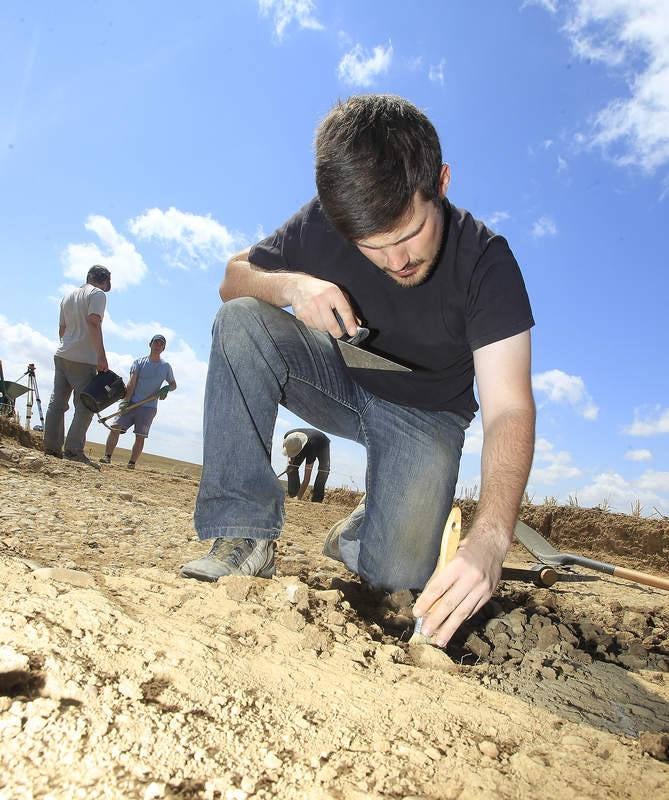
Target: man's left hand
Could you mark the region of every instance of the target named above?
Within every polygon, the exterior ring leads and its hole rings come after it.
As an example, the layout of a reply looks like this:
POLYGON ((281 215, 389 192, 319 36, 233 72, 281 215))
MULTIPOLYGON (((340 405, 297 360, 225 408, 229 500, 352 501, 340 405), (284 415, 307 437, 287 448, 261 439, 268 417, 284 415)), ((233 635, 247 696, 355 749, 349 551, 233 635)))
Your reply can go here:
POLYGON ((500 579, 502 564, 510 542, 504 534, 472 529, 450 563, 434 572, 414 606, 413 612, 415 617, 424 617, 422 633, 432 638, 432 642, 440 647, 444 647, 462 623, 478 611, 491 597, 500 579))
POLYGON ((167 396, 170 390, 169 386, 162 386, 158 392, 158 397, 160 400, 164 400, 167 396))

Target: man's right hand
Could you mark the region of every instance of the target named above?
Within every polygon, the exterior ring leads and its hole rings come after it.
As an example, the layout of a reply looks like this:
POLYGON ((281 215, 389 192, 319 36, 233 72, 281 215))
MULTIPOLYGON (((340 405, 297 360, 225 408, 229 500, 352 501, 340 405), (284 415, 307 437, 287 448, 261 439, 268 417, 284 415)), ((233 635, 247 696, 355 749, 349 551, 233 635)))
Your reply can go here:
POLYGON ((295 276, 294 286, 290 294, 292 307, 297 318, 310 328, 329 333, 338 339, 343 333, 333 311, 335 308, 344 324, 349 335, 354 336, 357 332, 359 321, 354 314, 349 300, 344 291, 334 284, 308 275, 300 274, 295 276))
POLYGON ((97 368, 98 372, 105 372, 109 370, 108 362, 105 354, 101 356, 98 356, 97 363, 97 368))

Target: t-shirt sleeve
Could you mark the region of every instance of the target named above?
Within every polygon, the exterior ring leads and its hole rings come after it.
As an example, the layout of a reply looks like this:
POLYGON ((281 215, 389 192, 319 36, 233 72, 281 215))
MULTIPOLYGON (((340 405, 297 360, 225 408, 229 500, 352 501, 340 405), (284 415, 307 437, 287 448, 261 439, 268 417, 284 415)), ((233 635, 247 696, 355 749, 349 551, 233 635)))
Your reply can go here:
POLYGON ((309 206, 307 205, 295 214, 272 234, 251 247, 249 254, 249 262, 265 270, 280 270, 293 271, 298 270, 302 267, 303 241, 303 232, 309 206))
POLYGON ((519 266, 504 237, 496 236, 491 240, 474 269, 468 290, 466 318, 466 336, 472 351, 530 329, 535 324, 525 284, 519 266))
POLYGON ((63 307, 63 303, 62 299, 60 304, 59 321, 59 327, 61 328, 65 326, 66 325, 64 311, 63 307))
POLYGON ((139 367, 139 359, 137 359, 133 361, 133 362, 130 369, 130 375, 131 377, 138 371, 139 367))
POLYGON ((168 362, 167 367, 167 371, 165 380, 169 383, 175 382, 175 380, 172 368, 170 364, 168 362))
POLYGON ((98 289, 91 292, 88 298, 88 314, 96 314, 103 318, 106 305, 106 296, 104 292, 98 289))

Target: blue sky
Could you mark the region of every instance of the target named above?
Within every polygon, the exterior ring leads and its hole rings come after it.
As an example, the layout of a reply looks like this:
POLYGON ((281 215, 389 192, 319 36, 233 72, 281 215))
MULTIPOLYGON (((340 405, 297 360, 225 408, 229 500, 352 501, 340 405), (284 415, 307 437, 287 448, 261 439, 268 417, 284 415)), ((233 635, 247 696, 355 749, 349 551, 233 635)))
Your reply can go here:
MULTIPOLYGON (((538 445, 528 492, 539 502, 547 495, 627 511, 638 498, 646 514, 669 513, 669 385, 666 354, 669 275, 665 242, 669 209, 669 0, 547 0, 495 2, 396 2, 392 0, 249 0, 179 3, 73 2, 67 4, 4 2, 0 14, 0 351, 7 377, 14 379, 34 360, 45 407, 50 392, 59 298, 67 286, 79 284, 91 263, 107 263, 114 274, 104 331, 112 369, 124 373, 155 330, 165 331, 179 390, 162 404, 146 450, 193 461, 201 458, 201 414, 211 321, 219 305, 217 290, 229 256, 280 224, 314 194, 312 137, 315 125, 338 98, 369 90, 405 95, 428 113, 438 129, 453 175, 449 197, 507 237, 522 268, 535 312, 533 380, 538 408, 538 445)), ((334 440, 332 483, 362 487, 366 459, 362 447, 334 440)), ((481 432, 478 420, 471 428, 462 461, 460 487, 478 486, 481 432)), ((276 437, 296 421, 282 409, 276 437)), ((102 440, 106 431, 94 421, 90 438, 102 440)))

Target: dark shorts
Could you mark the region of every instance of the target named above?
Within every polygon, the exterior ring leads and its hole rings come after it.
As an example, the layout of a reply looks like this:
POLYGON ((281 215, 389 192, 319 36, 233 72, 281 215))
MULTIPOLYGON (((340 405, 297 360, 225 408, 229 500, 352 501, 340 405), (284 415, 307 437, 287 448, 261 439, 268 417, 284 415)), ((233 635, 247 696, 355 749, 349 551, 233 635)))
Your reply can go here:
POLYGON ((136 436, 147 438, 153 420, 157 412, 157 408, 147 408, 141 406, 121 415, 111 426, 112 429, 124 433, 130 428, 134 426, 134 432, 136 436))

